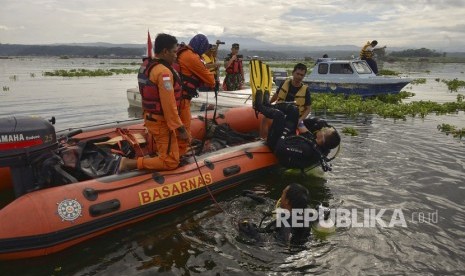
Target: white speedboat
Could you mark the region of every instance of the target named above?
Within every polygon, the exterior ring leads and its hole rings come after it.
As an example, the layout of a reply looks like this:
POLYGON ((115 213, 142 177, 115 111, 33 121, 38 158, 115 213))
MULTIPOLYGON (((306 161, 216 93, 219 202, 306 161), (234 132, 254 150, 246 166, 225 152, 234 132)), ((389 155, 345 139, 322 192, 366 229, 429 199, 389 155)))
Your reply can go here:
MULTIPOLYGON (((384 76, 377 76, 365 61, 356 59, 352 60, 340 60, 329 58, 320 58, 317 61, 311 73, 306 76, 303 81, 310 86, 311 92, 322 93, 336 93, 349 95, 356 94, 363 96, 373 96, 383 94, 392 94, 399 93, 412 79, 407 78, 384 76)), ((275 81, 278 86, 287 79, 286 77, 276 77, 275 81)))

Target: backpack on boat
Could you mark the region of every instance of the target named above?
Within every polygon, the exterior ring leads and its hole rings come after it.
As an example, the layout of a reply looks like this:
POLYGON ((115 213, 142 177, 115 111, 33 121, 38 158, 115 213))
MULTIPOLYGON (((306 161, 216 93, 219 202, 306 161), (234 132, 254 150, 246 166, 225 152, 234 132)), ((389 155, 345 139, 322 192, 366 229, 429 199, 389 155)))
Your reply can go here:
POLYGON ((79 180, 83 180, 92 179, 113 174, 116 170, 120 156, 112 153, 110 146, 99 146, 94 143, 102 142, 102 138, 97 140, 93 140, 80 142, 73 146, 70 146, 61 152, 61 157, 63 160, 64 166, 63 164, 64 169, 71 173, 79 180))
POLYGON ((212 124, 208 130, 207 136, 208 138, 217 139, 225 142, 227 146, 231 146, 240 144, 253 141, 258 137, 254 134, 246 133, 241 133, 234 130, 226 123, 221 124, 212 124))

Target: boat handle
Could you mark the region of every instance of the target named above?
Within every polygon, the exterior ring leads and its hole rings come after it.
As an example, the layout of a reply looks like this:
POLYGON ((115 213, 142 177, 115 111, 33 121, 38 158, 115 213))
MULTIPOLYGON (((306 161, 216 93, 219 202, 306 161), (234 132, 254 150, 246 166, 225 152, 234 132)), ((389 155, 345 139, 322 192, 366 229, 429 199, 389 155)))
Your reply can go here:
POLYGON ((225 177, 231 176, 236 174, 240 172, 241 171, 241 167, 238 165, 232 165, 234 166, 227 167, 223 169, 223 173, 225 177))
POLYGON ((115 199, 114 199, 100 203, 92 205, 89 208, 89 212, 92 217, 100 216, 109 213, 113 212, 119 209, 121 205, 119 200, 115 199))

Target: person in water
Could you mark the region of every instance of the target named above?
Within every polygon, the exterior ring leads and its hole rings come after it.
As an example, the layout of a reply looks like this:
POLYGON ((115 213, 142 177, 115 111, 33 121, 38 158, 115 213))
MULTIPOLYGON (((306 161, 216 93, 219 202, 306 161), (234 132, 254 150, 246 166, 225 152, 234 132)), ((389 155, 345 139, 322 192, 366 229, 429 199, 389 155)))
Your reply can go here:
MULTIPOLYGON (((290 216, 287 217, 287 223, 279 223, 277 219, 275 219, 268 223, 265 227, 259 226, 248 220, 243 220, 238 223, 238 228, 240 234, 256 241, 261 241, 263 233, 272 233, 277 240, 288 245, 302 245, 307 241, 310 236, 310 227, 313 222, 306 222, 292 217, 293 210, 300 211, 308 208, 309 196, 309 192, 307 188, 297 183, 292 183, 287 186, 283 190, 280 198, 277 203, 277 207, 281 208, 290 213, 290 216), (292 224, 292 221, 296 221, 302 224, 302 226, 297 226, 292 224)), ((252 192, 248 191, 245 195, 261 203, 265 200, 256 200, 260 198, 252 192)))

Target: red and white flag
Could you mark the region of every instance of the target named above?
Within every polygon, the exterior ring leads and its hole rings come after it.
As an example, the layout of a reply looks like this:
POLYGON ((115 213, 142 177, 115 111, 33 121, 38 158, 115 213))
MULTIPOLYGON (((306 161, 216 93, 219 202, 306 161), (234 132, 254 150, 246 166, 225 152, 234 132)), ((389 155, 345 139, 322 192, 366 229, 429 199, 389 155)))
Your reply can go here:
POLYGON ((148 30, 147 46, 147 57, 152 58, 153 58, 153 47, 149 31, 148 30))

